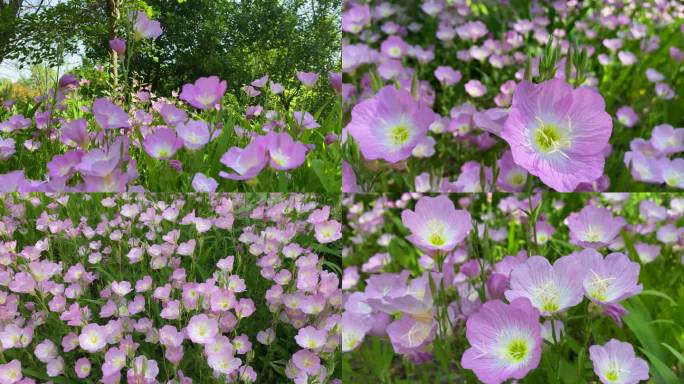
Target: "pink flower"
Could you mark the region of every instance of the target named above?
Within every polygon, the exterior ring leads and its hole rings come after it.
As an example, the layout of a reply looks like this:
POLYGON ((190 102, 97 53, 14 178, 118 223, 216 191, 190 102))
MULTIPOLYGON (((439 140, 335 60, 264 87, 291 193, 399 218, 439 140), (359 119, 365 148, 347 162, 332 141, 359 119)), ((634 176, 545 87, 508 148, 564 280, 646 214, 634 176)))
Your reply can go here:
POLYGON ((87 129, 87 122, 84 118, 72 121, 64 122, 61 127, 60 132, 60 140, 66 145, 70 147, 79 147, 83 149, 87 147, 90 138, 87 129))
POLYGON ((83 152, 79 150, 74 151, 69 151, 61 155, 55 155, 47 165, 49 176, 56 178, 70 178, 75 172, 75 168, 80 162, 83 156, 83 152))
POLYGON ((445 194, 435 197, 423 196, 416 202, 415 211, 407 210, 402 211, 402 223, 413 232, 407 239, 420 248, 430 251, 451 251, 465 238, 470 231, 472 226, 470 214, 463 210, 456 210, 452 201, 445 194))
POLYGON ((251 299, 247 298, 241 298, 237 303, 235 307, 235 313, 239 320, 240 319, 248 317, 253 314, 256 309, 254 303, 251 299))
POLYGON ((103 349, 107 344, 106 340, 108 333, 106 328, 95 323, 86 325, 81 331, 81 333, 79 336, 79 344, 81 348, 91 353, 97 352, 103 349))
POLYGON ((316 238, 320 243, 324 244, 332 242, 337 240, 341 238, 341 223, 335 220, 330 220, 315 225, 315 234, 316 238))
POLYGON ((47 339, 35 346, 34 353, 37 359, 43 363, 47 363, 54 359, 58 356, 58 351, 57 347, 53 342, 47 339))
POLYGON ((132 288, 130 282, 126 281, 116 282, 118 281, 113 281, 111 285, 111 288, 113 292, 119 296, 123 297, 125 296, 132 291, 132 288))
POLYGON ((155 39, 162 34, 162 30, 159 21, 150 20, 145 12, 137 12, 137 16, 134 24, 134 28, 137 37, 142 38, 150 38, 155 39))
POLYGON ((102 367, 103 376, 111 376, 119 373, 122 368, 126 365, 126 351, 122 348, 113 347, 108 350, 105 354, 105 359, 104 363, 102 367))
POLYGON ((209 142, 210 136, 209 129, 205 121, 197 120, 190 120, 186 123, 179 123, 176 127, 176 131, 182 140, 185 147, 191 150, 200 149, 209 142))
POLYGON ((268 345, 272 344, 275 340, 276 336, 275 332, 272 328, 268 328, 268 329, 261 331, 258 332, 256 337, 258 342, 264 345, 268 345))
POLYGON ((75 371, 78 378, 83 379, 89 376, 89 375, 91 371, 91 364, 89 360, 87 358, 83 357, 84 358, 79 358, 76 362, 75 367, 75 371))
POLYGON ((205 175, 199 172, 194 175, 192 182, 193 189, 197 192, 215 192, 218 186, 218 182, 214 179, 205 175))
POLYGON ((297 368, 308 374, 316 374, 320 367, 320 360, 319 356, 306 349, 303 349, 293 354, 292 359, 293 362, 297 368))
POLYGON ((562 312, 580 303, 583 299, 582 274, 575 269, 571 258, 560 258, 552 266, 546 258, 539 256, 532 256, 512 270, 510 278, 510 289, 504 293, 509 302, 519 298, 527 298, 534 307, 540 311, 543 316, 550 316, 562 312))
POLYGON ((128 114, 124 112, 122 108, 116 105, 107 99, 103 98, 98 98, 93 103, 92 110, 96 121, 100 127, 104 129, 127 128, 130 126, 128 114))
POLYGON ((218 333, 218 323, 215 319, 211 318, 204 314, 192 316, 187 327, 187 334, 191 341, 198 344, 206 344, 212 342, 218 333))
POLYGON ((269 77, 270 76, 266 75, 254 80, 251 84, 252 86, 257 88, 261 88, 263 87, 268 83, 269 77))
POLYGON ((64 360, 61 356, 57 357, 57 358, 50 360, 47 364, 46 368, 46 372, 49 377, 55 377, 63 375, 65 365, 64 360))
POLYGON ((305 129, 315 129, 321 126, 316 122, 314 118, 309 112, 303 111, 294 111, 293 114, 296 123, 300 126, 305 129))
POLYGON ((160 110, 160 114, 167 125, 176 126, 177 124, 185 122, 187 119, 187 115, 185 111, 171 104, 164 103, 160 110))
POLYGON ((589 354, 593 364, 594 370, 600 381, 605 384, 619 383, 624 384, 635 384, 649 379, 649 367, 647 362, 640 358, 636 357, 633 347, 630 343, 620 341, 615 339, 612 339, 603 345, 592 345, 589 349, 589 354))
POLYGON ((157 383, 156 378, 159 372, 159 368, 157 362, 144 356, 138 356, 133 360, 132 367, 127 372, 127 379, 129 383, 142 384, 152 384, 157 383))
POLYGON ((272 132, 258 139, 263 147, 268 151, 271 167, 280 170, 287 170, 299 167, 304 161, 306 156, 307 148, 304 144, 293 140, 289 134, 285 132, 276 133, 272 132))
POLYGON ((409 49, 409 45, 399 36, 389 36, 381 45, 381 53, 386 57, 392 59, 399 59, 406 55, 409 49))
POLYGON ((302 84, 308 87, 313 87, 315 84, 318 78, 318 74, 314 72, 301 72, 301 71, 296 73, 297 78, 299 79, 302 84))
POLYGON ((415 100, 408 91, 398 90, 393 86, 385 86, 375 96, 356 105, 352 111, 352 119, 346 128, 359 145, 364 158, 369 160, 382 159, 389 162, 397 162, 408 158, 414 148, 426 135, 429 126, 435 119, 435 114, 429 107, 415 100))
POLYGON ((472 79, 474 80, 470 80, 463 86, 465 87, 465 91, 472 97, 480 97, 486 94, 487 90, 486 86, 481 83, 480 81, 476 80, 472 79))
POLYGON ((158 128, 155 133, 146 136, 143 141, 143 146, 148 155, 156 159, 165 160, 173 157, 177 150, 183 145, 183 141, 177 137, 175 132, 168 128, 158 128))
POLYGON ((220 162, 228 167, 233 169, 236 173, 229 173, 222 171, 219 174, 220 177, 236 180, 244 180, 251 179, 257 176, 266 165, 266 149, 258 140, 254 140, 243 149, 238 147, 232 147, 221 157, 220 162))
POLYGON ((327 331, 323 329, 321 330, 314 328, 316 327, 308 326, 300 329, 295 337, 296 342, 300 347, 312 350, 318 349, 322 347, 326 344, 327 338, 327 331))
POLYGON ((109 46, 111 50, 115 52, 119 55, 123 55, 125 53, 126 49, 126 41, 123 39, 117 37, 112 39, 109 42, 109 46))
POLYGON ((586 88, 573 89, 562 80, 552 79, 540 84, 533 84, 524 80, 516 87, 511 108, 500 136, 509 143, 515 163, 524 168, 531 174, 539 177, 547 185, 559 192, 572 192, 581 183, 591 183, 602 175, 604 166, 603 151, 608 143, 612 130, 612 119, 605 111, 605 104, 601 95, 592 89, 586 88))
POLYGON ((0 160, 6 160, 10 158, 15 152, 15 140, 11 138, 5 139, 0 138, 0 160))
POLYGON ((568 227, 570 231, 570 242, 584 247, 597 248, 610 244, 619 234, 622 228, 627 224, 625 219, 621 217, 614 217, 608 209, 591 205, 586 205, 581 211, 571 213, 566 219, 568 227))
POLYGON ((274 94, 279 94, 283 92, 284 90, 283 84, 272 82, 270 84, 270 91, 274 94))
POLYGON ((223 96, 227 88, 227 81, 222 81, 216 76, 211 76, 209 77, 201 77, 193 84, 185 84, 182 89, 180 96, 181 99, 186 101, 196 108, 204 110, 212 108, 218 103, 223 96))
POLYGON ((8 363, 0 365, 0 384, 13 384, 19 382, 23 378, 22 371, 21 363, 18 359, 14 359, 8 363))
POLYGON ((184 338, 183 332, 178 331, 174 326, 166 324, 159 331, 159 339, 161 344, 167 347, 178 347, 182 345, 184 338))
POLYGON ((461 363, 463 367, 474 371, 479 380, 487 384, 500 384, 510 379, 521 379, 539 364, 542 346, 541 327, 539 323, 539 312, 531 306, 527 299, 521 298, 515 300, 510 304, 505 304, 498 300, 492 300, 487 302, 474 314, 467 319, 466 330, 466 336, 471 346, 462 356, 461 363))
POLYGON ((446 86, 450 86, 455 84, 460 81, 462 76, 460 71, 456 70, 451 67, 447 66, 440 66, 435 69, 434 74, 437 79, 442 85, 446 86))
POLYGON ((224 312, 229 310, 236 305, 236 299, 234 294, 232 291, 225 289, 217 289, 211 296, 210 300, 210 304, 212 311, 219 312, 224 312))
POLYGON ((208 362, 208 365, 216 371, 220 373, 228 375, 236 371, 240 367, 242 363, 241 359, 234 357, 231 352, 223 351, 218 353, 209 354, 207 362, 208 362))

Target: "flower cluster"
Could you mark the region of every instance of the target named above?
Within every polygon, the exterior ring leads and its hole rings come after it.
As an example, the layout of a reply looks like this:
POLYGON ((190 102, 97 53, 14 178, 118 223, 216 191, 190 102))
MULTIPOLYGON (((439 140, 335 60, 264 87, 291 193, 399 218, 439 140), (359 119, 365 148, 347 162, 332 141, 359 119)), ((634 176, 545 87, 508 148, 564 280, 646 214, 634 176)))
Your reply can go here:
POLYGON ((678 137, 672 126, 682 126, 681 114, 667 112, 681 104, 676 90, 681 88, 682 38, 684 34, 684 6, 678 1, 611 1, 598 4, 583 2, 473 2, 432 0, 409 4, 399 1, 363 1, 347 0, 342 18, 343 102, 346 113, 344 132, 350 134, 344 146, 344 191, 451 192, 519 191, 534 184, 562 192, 607 190, 630 191, 632 179, 624 176, 623 158, 637 180, 682 188, 680 160, 660 161, 677 151, 678 137), (652 130, 653 146, 634 139, 652 130), (653 129, 653 121, 664 123, 653 129))
MULTIPOLYGON (((684 214, 682 197, 653 200, 631 194, 580 195, 436 195, 404 194, 397 200, 352 194, 346 197, 348 228, 343 250, 343 278, 344 302, 342 348, 352 371, 365 369, 358 357, 391 352, 376 345, 387 342, 392 352, 405 358, 388 363, 387 369, 406 379, 438 382, 446 377, 467 381, 471 374, 452 369, 457 363, 485 383, 503 383, 510 379, 552 383, 560 364, 572 382, 590 380, 584 358, 589 357, 599 381, 606 383, 633 383, 675 373, 655 368, 636 355, 641 348, 654 365, 651 343, 643 339, 643 316, 655 316, 657 305, 648 305, 639 297, 646 292, 644 280, 649 281, 648 294, 672 295, 671 279, 680 273, 683 262, 678 255, 684 244, 679 223, 684 214), (651 279, 659 268, 673 268, 658 275, 661 281, 651 279), (452 200, 456 196, 462 209, 457 209, 452 200)), ((657 347, 660 358, 670 361, 676 356, 666 357, 657 347)), ((673 342, 663 333, 661 339, 665 344, 673 342)))
MULTIPOLYGON (((89 89, 89 79, 70 74, 63 75, 56 87, 27 106, 6 101, 0 115, 0 192, 66 192, 181 191, 210 192, 225 190, 246 190, 267 191, 284 190, 313 191, 334 190, 339 184, 338 136, 340 131, 339 122, 333 117, 340 113, 333 108, 328 117, 322 107, 315 113, 310 112, 312 95, 319 94, 333 99, 341 86, 341 74, 330 72, 327 79, 319 79, 319 73, 299 71, 281 83, 266 75, 230 92, 227 82, 216 76, 203 77, 182 86, 180 93, 174 92, 171 97, 156 96, 150 86, 137 84, 137 80, 128 88, 116 89, 103 97, 83 97, 101 91, 89 89), (24 117, 25 110, 35 110, 34 116, 24 117)), ((160 23, 149 19, 145 13, 138 12, 133 25, 135 39, 155 39, 162 34, 160 23)), ((124 39, 117 37, 108 42, 110 49, 122 58, 133 56, 124 39)))
POLYGON ((342 297, 335 259, 340 252, 335 250, 342 226, 333 217, 339 209, 312 195, 275 195, 265 196, 232 194, 192 195, 100 195, 41 195, 31 196, 6 195, 3 199, 4 214, 1 220, 0 265, 2 363, 0 367, 0 382, 27 384, 48 381, 85 379, 106 383, 180 383, 271 382, 289 380, 299 383, 338 382, 342 297))
POLYGON ((662 184, 680 189, 684 187, 684 159, 672 158, 676 154, 684 151, 684 128, 674 128, 668 124, 662 124, 654 127, 649 141, 642 138, 635 138, 630 143, 630 150, 624 154, 624 161, 634 179, 645 183, 662 184))

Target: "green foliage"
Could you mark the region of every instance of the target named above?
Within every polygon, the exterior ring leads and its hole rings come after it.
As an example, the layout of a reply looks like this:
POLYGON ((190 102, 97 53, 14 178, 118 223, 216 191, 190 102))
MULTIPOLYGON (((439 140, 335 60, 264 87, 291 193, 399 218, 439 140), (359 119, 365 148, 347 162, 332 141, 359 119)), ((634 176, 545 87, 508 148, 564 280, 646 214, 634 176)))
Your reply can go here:
MULTIPOLYGON (((144 10, 161 23, 164 33, 152 43, 144 41, 145 47, 130 60, 130 72, 143 83, 149 83, 159 94, 167 94, 202 76, 216 75, 226 80, 233 91, 259 77, 266 74, 292 88, 296 85, 295 71, 314 71, 324 75, 329 71, 340 70, 340 18, 341 2, 337 0, 250 0, 237 2, 226 0, 203 0, 170 2, 166 0, 123 0, 120 11, 121 16, 117 21, 112 21, 106 3, 87 0, 69 0, 37 13, 24 16, 18 23, 16 37, 10 45, 8 57, 19 60, 24 66, 44 62, 54 65, 60 64, 65 54, 84 52, 84 62, 93 66, 109 63, 110 22, 116 23, 115 34, 126 38, 131 27, 128 17, 136 10, 144 10)), ((328 86, 321 86, 303 96, 314 101, 317 108, 333 95, 328 86)))

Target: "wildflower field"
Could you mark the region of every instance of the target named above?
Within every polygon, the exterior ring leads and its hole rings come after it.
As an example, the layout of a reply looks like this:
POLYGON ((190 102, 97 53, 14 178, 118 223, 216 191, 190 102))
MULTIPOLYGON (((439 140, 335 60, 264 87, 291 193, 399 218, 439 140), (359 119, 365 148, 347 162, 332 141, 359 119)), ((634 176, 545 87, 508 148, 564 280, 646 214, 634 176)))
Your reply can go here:
MULTIPOLYGON (((116 19, 116 27, 97 49, 108 53, 94 64, 84 65, 54 79, 47 78, 40 84, 38 96, 19 100, 11 97, 12 86, 0 91, 0 192, 114 192, 137 191, 176 192, 250 191, 265 192, 335 192, 340 190, 341 175, 339 142, 341 110, 338 94, 341 90, 341 74, 333 70, 321 72, 312 71, 305 62, 290 64, 285 75, 272 76, 268 73, 260 73, 244 83, 232 84, 210 72, 184 83, 176 89, 158 93, 150 75, 143 76, 140 62, 153 61, 159 66, 156 40, 165 40, 165 25, 154 19, 152 9, 140 10, 135 2, 121 2, 121 13, 129 16, 116 19)), ((173 63, 161 63, 165 68, 173 63)))
POLYGON ((340 383, 339 346, 341 338, 340 241, 341 231, 339 198, 323 195, 281 194, 126 194, 114 195, 58 194, 4 195, 0 223, 0 383, 179 383, 340 383))
POLYGON ((684 195, 674 194, 636 193, 632 194, 606 193, 562 194, 547 192, 532 195, 486 194, 417 195, 348 195, 344 200, 343 272, 344 312, 342 316, 342 372, 346 382, 417 383, 616 383, 681 383, 684 379, 684 283, 683 248, 684 195))
POLYGON ((0 384, 224 384, 228 383, 299 384, 684 384, 684 122, 684 0, 4 0, 0 2, 0 384))
POLYGON ((658 191, 684 188, 684 162, 679 155, 684 149, 684 75, 684 4, 680 1, 459 1, 428 0, 424 1, 348 1, 342 17, 343 41, 342 49, 344 132, 347 138, 343 150, 344 191, 444 192, 521 191, 537 186, 561 192, 584 191, 658 191))

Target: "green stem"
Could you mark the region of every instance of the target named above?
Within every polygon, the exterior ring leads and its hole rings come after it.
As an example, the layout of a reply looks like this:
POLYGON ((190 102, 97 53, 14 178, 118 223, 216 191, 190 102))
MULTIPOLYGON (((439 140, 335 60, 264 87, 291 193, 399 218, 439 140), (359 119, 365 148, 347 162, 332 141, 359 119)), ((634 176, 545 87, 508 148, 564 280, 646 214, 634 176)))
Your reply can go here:
POLYGON ((582 377, 583 376, 584 362, 586 354, 586 350, 588 345, 591 333, 591 324, 589 316, 589 303, 585 304, 584 335, 584 340, 581 348, 578 355, 577 376, 582 377))

